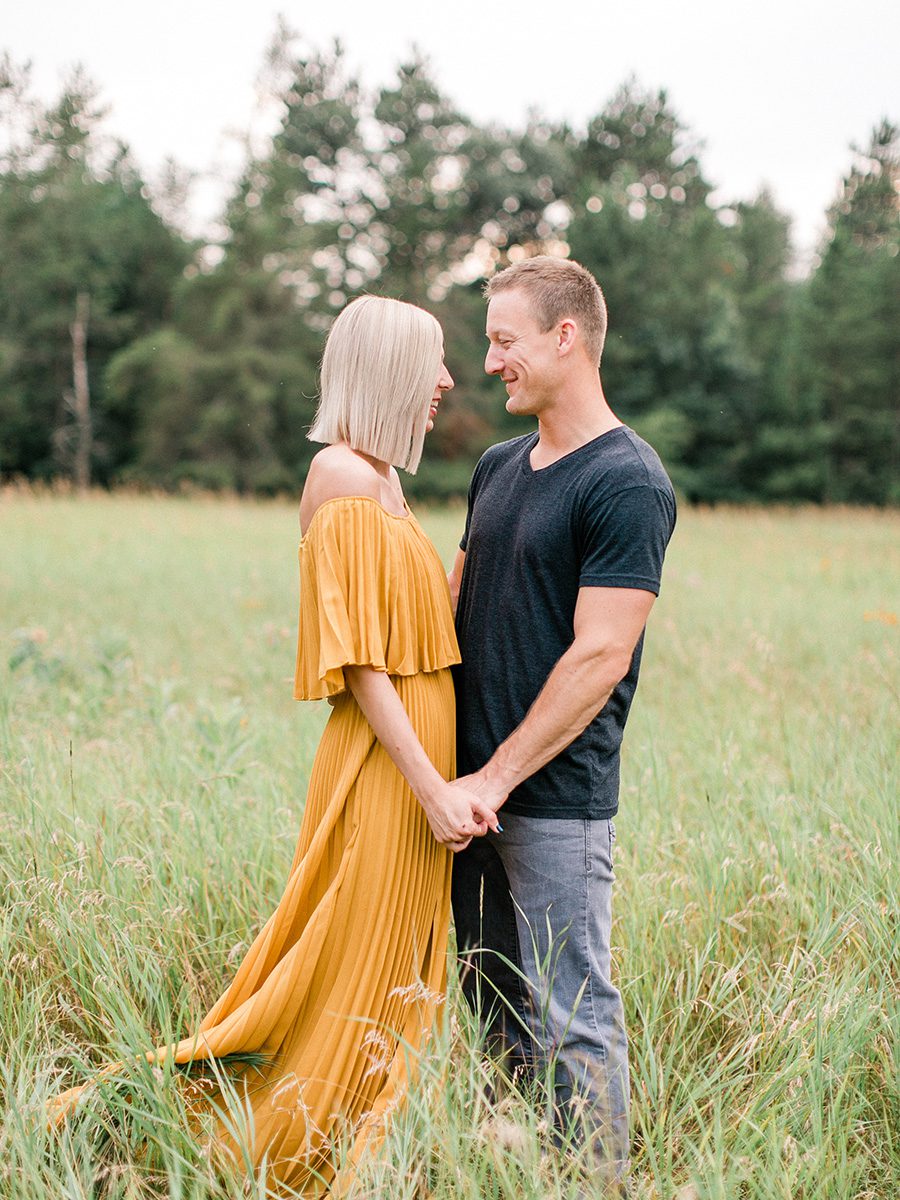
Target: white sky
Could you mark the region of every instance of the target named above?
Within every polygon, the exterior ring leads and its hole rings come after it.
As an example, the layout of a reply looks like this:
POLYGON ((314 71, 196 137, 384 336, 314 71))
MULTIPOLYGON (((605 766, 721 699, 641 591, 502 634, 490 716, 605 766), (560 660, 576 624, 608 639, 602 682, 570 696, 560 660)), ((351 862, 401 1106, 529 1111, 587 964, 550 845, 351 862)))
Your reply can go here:
POLYGON ((0 0, 0 49, 33 63, 36 88, 45 99, 54 94, 66 68, 81 62, 112 109, 107 128, 129 143, 142 169, 151 176, 168 154, 206 178, 192 192, 196 220, 209 219, 223 194, 222 182, 242 160, 234 135, 254 127, 255 81, 280 14, 314 46, 325 48, 336 35, 343 41, 350 63, 368 84, 387 83, 412 43, 428 54, 439 86, 458 107, 476 120, 519 124, 531 106, 581 126, 631 73, 647 88, 665 87, 675 111, 703 144, 701 162, 724 200, 750 199, 765 182, 795 223, 795 243, 807 252, 823 228, 825 210, 851 160, 850 143, 866 144, 871 128, 884 115, 900 122, 900 4, 887 0, 656 0, 567 0, 563 2, 460 0, 437 6, 411 0, 281 0, 158 0, 153 4, 131 0, 0 0))

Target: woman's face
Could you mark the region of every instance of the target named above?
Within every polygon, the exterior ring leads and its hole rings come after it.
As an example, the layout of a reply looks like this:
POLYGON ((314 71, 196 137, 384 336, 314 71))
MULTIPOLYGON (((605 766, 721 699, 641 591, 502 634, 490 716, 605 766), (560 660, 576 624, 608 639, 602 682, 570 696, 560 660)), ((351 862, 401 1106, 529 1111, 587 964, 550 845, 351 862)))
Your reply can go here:
POLYGON ((439 373, 436 381, 432 398, 430 404, 428 418, 425 429, 427 434, 434 428, 434 421, 443 393, 452 389, 454 385, 453 379, 442 359, 439 373))

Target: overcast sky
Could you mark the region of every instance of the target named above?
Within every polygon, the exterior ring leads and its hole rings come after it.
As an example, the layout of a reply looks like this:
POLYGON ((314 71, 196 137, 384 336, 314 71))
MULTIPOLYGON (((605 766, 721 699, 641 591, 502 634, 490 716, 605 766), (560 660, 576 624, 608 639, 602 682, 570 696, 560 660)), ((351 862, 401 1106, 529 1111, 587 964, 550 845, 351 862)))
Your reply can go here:
POLYGON ((900 4, 886 0, 690 0, 679 5, 667 0, 581 0, 505 3, 500 0, 459 0, 446 4, 425 4, 418 0, 316 0, 158 0, 152 4, 115 0, 0 0, 0 45, 18 61, 31 59, 38 93, 52 97, 66 68, 80 62, 98 84, 111 111, 108 129, 129 143, 141 167, 151 176, 167 154, 207 177, 192 194, 197 221, 210 217, 223 193, 215 178, 235 171, 240 155, 234 135, 254 127, 255 81, 280 14, 315 47, 340 36, 353 66, 368 84, 385 83, 413 43, 429 56, 439 87, 475 120, 519 124, 531 106, 581 126, 631 73, 646 87, 667 89, 672 106, 703 145, 701 161, 724 201, 750 198, 766 183, 795 223, 795 242, 807 251, 823 228, 824 213, 851 158, 849 144, 867 142, 871 128, 884 115, 900 122, 900 4))

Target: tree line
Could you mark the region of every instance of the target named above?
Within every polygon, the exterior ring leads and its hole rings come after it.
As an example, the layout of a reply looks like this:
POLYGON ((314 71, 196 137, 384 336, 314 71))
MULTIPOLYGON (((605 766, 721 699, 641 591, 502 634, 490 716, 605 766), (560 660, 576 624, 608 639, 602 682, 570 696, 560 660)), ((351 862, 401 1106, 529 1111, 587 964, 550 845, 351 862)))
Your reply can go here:
POLYGON ((346 301, 363 292, 396 296, 427 306, 444 324, 448 363, 457 381, 411 491, 435 499, 464 492, 475 456, 491 442, 523 431, 504 411, 502 393, 482 372, 484 308, 480 285, 493 270, 532 253, 568 254, 594 271, 607 296, 611 327, 603 363, 604 386, 614 410, 659 450, 683 496, 690 502, 899 502, 900 132, 884 119, 852 157, 828 216, 828 229, 808 279, 793 278, 789 221, 766 192, 733 206, 717 205, 696 149, 665 95, 627 81, 581 131, 533 113, 521 128, 475 125, 436 87, 427 62, 415 56, 375 95, 350 76, 340 47, 304 52, 281 30, 267 60, 266 84, 281 117, 264 151, 251 154, 224 210, 222 238, 213 243, 190 240, 178 230, 179 179, 151 193, 124 145, 108 141, 92 84, 76 72, 49 107, 32 98, 27 71, 6 58, 0 67, 0 476, 170 488, 188 485, 264 493, 297 490, 316 447, 305 438, 314 411, 318 362, 328 324, 346 301))

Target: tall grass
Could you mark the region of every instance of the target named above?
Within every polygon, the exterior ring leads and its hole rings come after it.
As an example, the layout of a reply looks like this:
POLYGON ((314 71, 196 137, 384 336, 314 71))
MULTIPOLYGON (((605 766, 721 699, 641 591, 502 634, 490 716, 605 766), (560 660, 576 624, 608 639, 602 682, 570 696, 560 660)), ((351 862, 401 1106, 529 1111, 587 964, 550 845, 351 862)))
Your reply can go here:
MULTIPOLYGON (((888 1199, 900 1194, 897 1039, 898 1007, 898 521, 896 515, 855 512, 721 512, 683 513, 649 630, 642 680, 626 739, 618 844, 615 944, 632 1043, 634 1193, 649 1200, 888 1199)), ((0 1138, 0 1190, 18 1200, 89 1196, 207 1198, 265 1194, 261 1184, 216 1179, 183 1117, 180 1094, 165 1070, 136 1075, 127 1101, 105 1094, 59 1138, 48 1137, 40 1118, 45 1097, 102 1064, 183 1034, 214 999, 279 896, 294 846, 308 773, 325 712, 290 700, 296 617, 296 515, 284 505, 94 496, 86 500, 9 494, 0 501, 0 1040, 4 1114, 0 1138)), ((553 1150, 542 1109, 511 1095, 490 1099, 472 1025, 454 988, 435 1045, 382 1153, 363 1167, 358 1194, 405 1198, 566 1197, 591 1193, 577 1149, 553 1150)), ((425 523, 448 561, 462 524, 460 511, 428 513, 425 523)))

